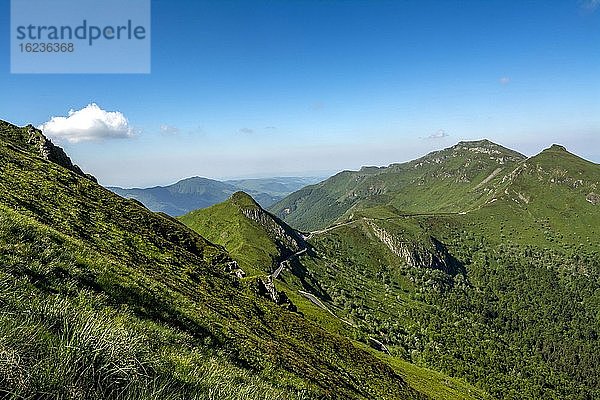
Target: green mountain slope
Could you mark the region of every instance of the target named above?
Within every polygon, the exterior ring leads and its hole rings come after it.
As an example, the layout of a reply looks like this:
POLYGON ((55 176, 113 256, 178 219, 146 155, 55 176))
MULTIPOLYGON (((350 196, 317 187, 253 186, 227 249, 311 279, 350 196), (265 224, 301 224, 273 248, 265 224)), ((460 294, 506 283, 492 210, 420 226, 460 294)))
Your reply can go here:
MULTIPOLYGON (((390 358, 379 352, 415 388, 415 376, 406 369, 426 367, 464 380, 498 399, 592 399, 600 396, 600 377, 598 373, 600 318, 600 244, 598 240, 600 166, 577 157, 557 145, 528 160, 514 154, 512 162, 497 172, 499 159, 480 157, 479 167, 465 175, 465 165, 454 168, 442 164, 464 158, 463 150, 474 144, 459 144, 461 151, 441 151, 448 157, 428 156, 436 171, 424 187, 415 190, 392 182, 386 182, 385 198, 378 194, 361 199, 341 214, 333 226, 310 233, 306 239, 310 252, 299 256, 292 267, 283 269, 275 283, 286 291, 304 314, 329 330, 352 338, 367 345, 376 340, 389 350, 390 358), (436 202, 443 198, 435 187, 441 182, 455 197, 457 206, 463 193, 469 207, 441 210, 436 202), (433 198, 416 209, 402 205, 408 191, 411 196, 430 194, 433 198), (309 293, 315 301, 305 303, 293 295, 299 290, 309 293), (298 272, 310 275, 311 282, 299 280, 298 272), (311 309, 316 305, 324 310, 321 314, 311 309), (440 170, 448 171, 442 180, 438 174, 440 170), (394 193, 392 187, 402 188, 402 193, 394 193)), ((355 188, 347 177, 355 173, 342 173, 316 188, 301 189, 302 195, 313 190, 355 188)), ((330 210, 313 204, 312 221, 330 221, 330 210)), ((485 396, 468 386, 448 397, 463 395, 485 396)), ((240 234, 236 239, 251 248, 254 238, 240 234)), ((220 237, 229 232, 226 225, 217 227, 220 237)), ((364 181, 370 180, 369 170, 363 170, 364 181)), ((478 148, 467 152, 487 154, 478 148)), ((440 387, 433 396, 439 395, 444 389, 440 387)))
MULTIPOLYGON (((582 159, 555 145, 534 157, 514 163, 508 168, 476 184, 473 193, 483 187, 485 195, 458 213, 440 213, 437 194, 418 211, 397 201, 407 194, 386 191, 387 200, 380 202, 381 196, 374 195, 371 208, 363 199, 332 226, 312 233, 308 240, 320 258, 302 260, 325 291, 320 299, 339 315, 356 325, 366 337, 376 337, 395 355, 467 380, 499 398, 516 399, 558 398, 563 399, 594 398, 600 395, 600 378, 596 367, 600 354, 597 338, 600 326, 597 310, 600 305, 600 247, 598 239, 600 208, 596 199, 600 180, 600 166, 582 159)), ((326 220, 328 211, 315 206, 313 220, 326 220)), ((458 184, 455 193, 461 190, 461 173, 457 176, 450 174, 445 178, 458 184)), ((423 193, 434 193, 435 188, 423 187, 423 193)), ((491 159, 487 171, 497 167, 491 159)), ((430 184, 440 185, 436 178, 430 184)))
MULTIPOLYGON (((329 291, 321 287, 321 282, 329 288, 330 281, 313 273, 313 267, 318 274, 324 268, 330 271, 331 265, 320 248, 315 248, 300 235, 282 221, 265 211, 246 194, 239 192, 225 202, 205 209, 195 211, 179 218, 182 222, 214 242, 223 245, 246 272, 264 279, 278 267, 283 266, 274 281, 277 290, 283 290, 305 316, 331 332, 363 341, 363 348, 368 348, 369 334, 351 314, 345 317, 353 322, 344 321, 337 316, 345 313, 333 301, 329 291), (327 309, 322 308, 322 304, 327 304, 327 309), (321 307, 316 303, 321 302, 321 307)), ((435 399, 484 399, 489 397, 465 382, 406 362, 400 357, 392 357, 375 350, 370 350, 397 371, 415 389, 435 399)), ((452 269, 451 260, 446 260, 431 241, 426 246, 419 248, 422 252, 413 251, 416 256, 431 256, 433 261, 452 269)), ((371 291, 380 287, 372 283, 371 287, 349 287, 358 297, 362 294, 372 297, 371 291)), ((343 271, 335 271, 344 282, 354 282, 361 274, 346 277, 343 271)), ((375 308, 387 302, 386 298, 373 297, 373 301, 382 301, 382 304, 372 303, 375 308)), ((356 242, 357 248, 369 246, 367 240, 360 244, 356 242)), ((334 247, 343 244, 340 240, 334 247)), ((421 239, 418 232, 413 233, 421 239)))
POLYGON ((246 193, 237 192, 226 201, 208 208, 194 211, 179 218, 185 224, 211 241, 223 245, 227 250, 240 264, 245 271, 254 273, 269 273, 275 270, 280 262, 307 247, 304 240, 299 234, 275 217, 268 213, 246 193))
POLYGON ((268 209, 291 225, 302 230, 312 230, 324 228, 355 209, 380 205, 390 205, 408 213, 461 212, 474 208, 486 202, 494 191, 500 177, 507 173, 519 162, 525 159, 523 155, 483 139, 482 141, 462 142, 450 148, 431 153, 419 159, 403 164, 393 164, 388 167, 364 167, 359 171, 344 171, 321 183, 304 188, 292 194, 268 209))
POLYGON ((28 143, 28 129, 0 123, 0 299, 1 317, 0 386, 3 397, 24 398, 56 397, 61 398, 296 398, 420 398, 389 365, 342 337, 331 334, 296 313, 287 311, 257 294, 243 282, 224 271, 232 260, 223 248, 212 244, 174 219, 150 212, 133 201, 121 198, 67 167, 65 160, 43 159, 37 147, 28 143))
POLYGON ((600 169, 597 165, 570 153, 562 146, 554 145, 539 154, 518 165, 512 172, 503 178, 504 183, 482 209, 477 212, 482 215, 503 216, 505 218, 496 218, 488 231, 488 237, 507 238, 530 244, 542 244, 553 247, 568 244, 592 244, 598 232, 594 227, 600 226, 600 208, 597 201, 600 190, 600 169))

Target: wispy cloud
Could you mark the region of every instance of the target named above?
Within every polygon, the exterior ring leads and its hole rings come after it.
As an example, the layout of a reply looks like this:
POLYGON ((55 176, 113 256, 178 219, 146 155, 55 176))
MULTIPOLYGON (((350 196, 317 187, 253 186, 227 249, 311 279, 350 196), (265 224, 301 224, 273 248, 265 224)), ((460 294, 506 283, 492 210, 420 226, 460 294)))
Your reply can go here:
POLYGON ((130 138, 134 136, 134 130, 130 125, 124 114, 118 111, 106 111, 101 108, 94 102, 79 110, 70 110, 67 116, 55 116, 38 127, 48 136, 59 140, 65 140, 72 143, 105 139, 117 139, 130 138))
POLYGON ((504 85, 508 85, 511 81, 511 78, 507 76, 504 76, 499 79, 500 84, 504 85))
POLYGON ((581 8, 585 10, 590 12, 594 12, 596 10, 600 7, 600 0, 583 0, 579 3, 581 4, 581 8))
POLYGON ((439 139, 444 138, 449 136, 449 134, 444 130, 440 129, 434 133, 424 138, 425 139, 439 139))
POLYGON ((168 135, 174 135, 179 133, 180 131, 180 129, 179 128, 175 126, 165 124, 160 126, 160 130, 161 134, 168 135))
POLYGON ((325 107, 326 106, 324 102, 320 101, 318 101, 311 104, 310 108, 315 111, 322 111, 325 107))
POLYGON ((254 130, 250 128, 245 127, 240 129, 239 128, 239 133, 245 134, 249 135, 254 133, 254 130))

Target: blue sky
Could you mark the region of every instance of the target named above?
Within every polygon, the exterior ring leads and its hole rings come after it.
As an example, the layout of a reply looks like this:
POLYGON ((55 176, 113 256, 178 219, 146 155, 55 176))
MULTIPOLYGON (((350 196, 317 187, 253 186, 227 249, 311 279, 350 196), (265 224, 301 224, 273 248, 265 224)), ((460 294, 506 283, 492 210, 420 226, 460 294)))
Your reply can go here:
POLYGON ((312 175, 408 160, 462 140, 487 138, 531 156, 553 143, 564 143, 571 151, 599 163, 600 159, 600 0, 526 1, 198 1, 152 1, 152 72, 147 75, 10 74, 9 45, 9 1, 3 1, 0 11, 0 55, 0 118, 21 125, 32 123, 37 126, 95 102, 101 110, 123 113, 131 130, 121 138, 106 137, 95 140, 70 141, 55 137, 79 165, 108 185, 141 186, 170 183, 184 177, 197 175, 218 178, 257 176, 312 175))

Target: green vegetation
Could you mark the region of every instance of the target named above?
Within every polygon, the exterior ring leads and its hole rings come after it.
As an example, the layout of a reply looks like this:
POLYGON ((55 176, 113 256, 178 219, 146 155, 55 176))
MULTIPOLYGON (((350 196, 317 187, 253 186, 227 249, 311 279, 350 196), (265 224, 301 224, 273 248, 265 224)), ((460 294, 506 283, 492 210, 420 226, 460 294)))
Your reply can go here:
MULTIPOLYGON (((597 237, 600 224, 600 207, 595 200, 600 187, 600 167, 573 155, 556 145, 529 159, 485 141, 464 143, 406 164, 384 168, 363 168, 359 173, 343 172, 323 183, 297 192, 275 206, 292 205, 283 216, 288 220, 298 222, 300 228, 320 228, 309 235, 307 241, 311 251, 298 258, 297 263, 283 272, 277 285, 291 293, 302 290, 312 293, 331 313, 291 295, 304 315, 331 331, 348 336, 365 346, 374 338, 389 348, 390 355, 375 353, 399 373, 414 388, 434 398, 489 398, 514 399, 591 399, 600 397, 600 378, 597 367, 600 357, 598 334, 600 330, 600 254, 597 237), (426 168, 421 184, 414 184, 415 170, 426 168), (383 182, 378 193, 360 194, 360 190, 377 191, 376 181, 383 182)), ((254 238, 241 234, 234 240, 251 248, 254 238)), ((216 228, 223 234, 229 230, 225 225, 216 228)), ((203 215, 210 221, 224 216, 203 215)), ((215 240, 228 248, 233 244, 215 240)), ((212 228, 204 223, 207 235, 212 228)))
POLYGON ((261 273, 270 273, 278 267, 278 263, 287 257, 303 248, 303 239, 294 231, 266 212, 248 195, 242 192, 236 192, 229 200, 211 207, 194 211, 179 218, 185 224, 212 242, 224 246, 245 272, 254 275, 261 273))
MULTIPOLYGON (((329 286, 332 278, 347 283, 354 283, 362 279, 365 285, 346 286, 347 291, 356 293, 355 298, 371 298, 370 307, 380 308, 391 299, 374 296, 372 292, 384 287, 377 282, 370 282, 364 271, 346 270, 335 270, 333 264, 328 264, 328 258, 323 255, 319 240, 311 241, 316 246, 316 251, 283 222, 263 210, 245 193, 236 193, 226 202, 185 215, 180 220, 215 243, 225 246, 232 256, 252 275, 263 276, 272 271, 277 263, 299 248, 309 248, 309 252, 291 260, 276 282, 278 289, 284 290, 303 315, 331 332, 361 341, 360 346, 367 349, 368 338, 379 334, 371 334, 370 324, 359 321, 362 317, 353 312, 348 312, 338 298, 338 290, 329 286), (318 294, 329 310, 320 308, 300 294, 299 290, 318 294), (325 264, 328 277, 317 276, 325 264), (343 316, 352 322, 352 326, 337 316, 343 316)), ((376 351, 377 356, 393 368, 414 389, 434 399, 484 399, 488 397, 467 383, 451 378, 444 374, 413 365, 397 357, 391 357, 376 351)), ((331 240, 337 248, 348 240, 355 240, 356 248, 365 246, 357 244, 368 240, 363 237, 355 237, 353 227, 341 226, 331 235, 339 235, 339 240, 331 240)), ((386 256, 384 245, 375 256, 373 252, 357 254, 349 247, 339 252, 341 258, 346 254, 357 255, 350 262, 355 265, 386 256)), ((421 238, 419 227, 409 221, 402 224, 406 233, 421 238)), ((426 248, 432 252, 436 251, 431 244, 426 248)))
POLYGON ((529 159, 487 141, 465 142, 406 164, 342 173, 288 197, 273 209, 300 228, 321 230, 299 234, 244 193, 236 192, 225 202, 175 218, 149 211, 135 201, 123 199, 98 185, 32 127, 18 128, 0 121, 0 397, 19 399, 57 398, 276 399, 592 399, 600 397, 600 313, 600 248, 598 244, 600 167, 554 146, 529 159), (266 298, 256 287, 281 265, 281 272, 273 282, 296 306, 285 309, 266 298), (240 279, 230 273, 234 259, 247 275, 240 279))
POLYGON ((451 376, 464 378, 497 398, 531 399, 548 398, 594 398, 598 396, 598 375, 596 363, 600 356, 597 335, 600 323, 597 312, 600 276, 598 247, 566 245, 561 249, 540 248, 514 243, 491 244, 478 230, 479 218, 465 217, 420 217, 415 219, 426 233, 439 235, 452 258, 444 260, 443 251, 436 254, 422 238, 406 232, 404 220, 396 229, 393 221, 359 221, 328 232, 310 241, 322 259, 303 260, 331 299, 331 307, 358 327, 364 338, 374 337, 386 344, 392 354, 416 364, 442 371, 451 376), (390 237, 405 240, 407 252, 393 252, 393 240, 385 244, 377 238, 375 231, 385 229, 390 237), (420 261, 414 264, 414 254, 420 254, 420 261))
POLYGON ((276 215, 295 228, 303 230, 314 230, 324 228, 341 219, 351 218, 354 211, 373 206, 390 205, 406 213, 456 213, 471 210, 485 203, 502 182, 502 177, 512 170, 516 164, 526 159, 523 155, 483 139, 475 142, 462 142, 450 148, 434 152, 416 160, 402 164, 393 164, 386 168, 364 167, 359 171, 344 171, 318 184, 309 186, 294 193, 269 208, 276 215))
POLYGON ((378 398, 403 399, 421 398, 384 362, 341 336, 332 335, 297 313, 289 312, 255 293, 249 286, 224 271, 231 259, 223 248, 212 244, 171 217, 150 212, 135 201, 123 199, 81 175, 45 158, 36 146, 28 144, 29 130, 0 122, 0 312, 2 336, 0 343, 0 387, 7 398, 218 398, 350 398, 355 399, 378 398))

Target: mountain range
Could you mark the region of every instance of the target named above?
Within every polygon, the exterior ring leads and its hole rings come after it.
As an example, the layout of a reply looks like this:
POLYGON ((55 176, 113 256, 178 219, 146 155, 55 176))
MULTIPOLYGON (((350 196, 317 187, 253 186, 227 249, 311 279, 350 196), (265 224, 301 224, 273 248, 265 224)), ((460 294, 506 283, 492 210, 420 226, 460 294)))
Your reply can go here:
POLYGON ((186 399, 599 399, 600 265, 600 167, 555 145, 530 158, 486 140, 460 143, 407 163, 342 172, 318 184, 302 188, 265 209, 249 194, 236 190, 222 202, 175 217, 150 211, 135 200, 125 199, 99 185, 33 126, 19 127, 0 121, 0 392, 9 398, 186 399))
POLYGON ((403 371, 407 382, 433 398, 551 399, 597 398, 599 394, 597 363, 600 358, 599 333, 600 249, 598 237, 600 222, 600 166, 569 153, 563 146, 555 145, 530 158, 486 140, 460 143, 407 163, 343 172, 324 181, 297 191, 265 211, 248 211, 259 206, 248 201, 241 203, 239 193, 224 203, 182 216, 180 220, 213 242, 221 244, 252 274, 276 274, 275 283, 304 313, 331 332, 356 339, 393 357, 387 361, 394 366, 400 360, 427 367, 468 382, 483 392, 432 387, 403 371), (293 226, 305 243, 292 246, 281 245, 293 226), (290 258, 299 246, 307 251, 290 258), (304 312, 310 304, 320 309, 304 312))
POLYGON ((235 192, 244 191, 252 195, 263 207, 267 207, 280 200, 289 194, 309 184, 319 182, 323 178, 309 177, 284 177, 245 179, 221 181, 199 177, 193 177, 181 180, 171 185, 146 188, 134 188, 126 189, 118 187, 109 187, 107 188, 123 197, 138 200, 151 210, 157 212, 163 212, 172 216, 179 216, 194 210, 207 207, 224 201, 235 192))

